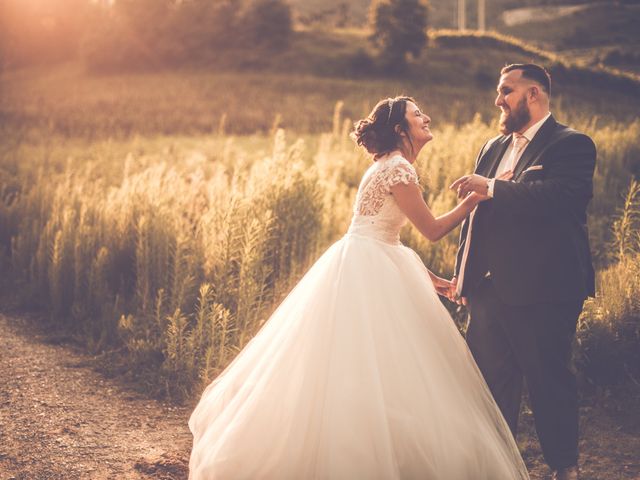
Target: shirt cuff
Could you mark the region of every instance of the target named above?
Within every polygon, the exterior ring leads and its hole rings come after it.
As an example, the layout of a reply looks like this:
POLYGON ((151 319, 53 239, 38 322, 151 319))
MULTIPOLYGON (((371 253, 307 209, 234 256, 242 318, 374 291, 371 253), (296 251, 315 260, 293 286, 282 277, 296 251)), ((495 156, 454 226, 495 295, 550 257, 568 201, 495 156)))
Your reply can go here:
POLYGON ((487 195, 491 198, 493 198, 494 194, 494 192, 495 178, 492 178, 487 181, 488 189, 487 195))

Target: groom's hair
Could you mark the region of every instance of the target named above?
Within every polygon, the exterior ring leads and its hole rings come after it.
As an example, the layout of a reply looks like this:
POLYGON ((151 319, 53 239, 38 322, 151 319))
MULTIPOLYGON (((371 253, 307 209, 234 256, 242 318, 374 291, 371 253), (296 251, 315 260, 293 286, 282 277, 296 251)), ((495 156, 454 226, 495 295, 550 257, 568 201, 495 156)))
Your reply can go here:
POLYGON ((551 77, 547 70, 543 67, 532 63, 526 64, 511 64, 506 66, 501 70, 500 74, 503 75, 514 70, 522 70, 522 77, 532 80, 541 85, 542 88, 549 96, 551 92, 551 77))

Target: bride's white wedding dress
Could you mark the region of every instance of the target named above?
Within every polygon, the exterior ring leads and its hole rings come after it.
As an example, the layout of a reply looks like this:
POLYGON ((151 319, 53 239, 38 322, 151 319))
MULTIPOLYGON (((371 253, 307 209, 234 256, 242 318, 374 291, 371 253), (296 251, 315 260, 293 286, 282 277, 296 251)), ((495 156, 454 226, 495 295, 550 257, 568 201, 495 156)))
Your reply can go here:
POLYGON ((508 480, 529 478, 516 445, 464 341, 438 296, 425 267, 415 252, 399 243, 399 231, 406 220, 389 191, 392 184, 418 182, 413 166, 401 156, 385 156, 374 163, 364 175, 357 196, 353 219, 347 234, 323 254, 229 367, 205 390, 188 423, 195 439, 190 460, 190 479, 333 479, 358 480, 379 479, 508 480))

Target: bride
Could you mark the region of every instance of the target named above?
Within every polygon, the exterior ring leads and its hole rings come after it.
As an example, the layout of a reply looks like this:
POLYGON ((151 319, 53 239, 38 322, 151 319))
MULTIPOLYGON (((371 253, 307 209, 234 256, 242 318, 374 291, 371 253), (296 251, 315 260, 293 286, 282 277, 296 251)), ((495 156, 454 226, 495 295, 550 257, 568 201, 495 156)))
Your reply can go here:
POLYGON ((375 158, 359 185, 350 230, 319 258, 253 339, 218 378, 206 388, 188 423, 194 437, 189 467, 191 479, 348 479, 512 480, 529 478, 515 443, 465 343, 437 294, 447 294, 450 284, 427 270, 415 252, 399 243, 399 231, 408 218, 427 239, 435 241, 457 226, 485 197, 472 194, 446 214, 435 218, 423 200, 413 164, 421 148, 431 139, 430 120, 409 96, 380 101, 369 116, 357 123, 352 137, 375 158))

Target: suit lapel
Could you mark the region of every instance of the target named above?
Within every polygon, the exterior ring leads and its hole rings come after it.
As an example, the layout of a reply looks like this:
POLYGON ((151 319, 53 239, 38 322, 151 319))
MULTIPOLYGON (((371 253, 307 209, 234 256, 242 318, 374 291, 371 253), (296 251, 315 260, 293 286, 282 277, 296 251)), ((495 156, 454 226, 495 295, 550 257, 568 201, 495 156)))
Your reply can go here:
POLYGON ((475 172, 483 176, 490 178, 494 176, 498 166, 510 142, 510 136, 503 136, 494 142, 486 153, 482 157, 475 172))
POLYGON ((521 156, 514 170, 513 180, 517 180, 520 174, 531 164, 541 151, 548 143, 549 139, 555 130, 557 123, 551 115, 542 125, 532 140, 527 146, 521 156))

